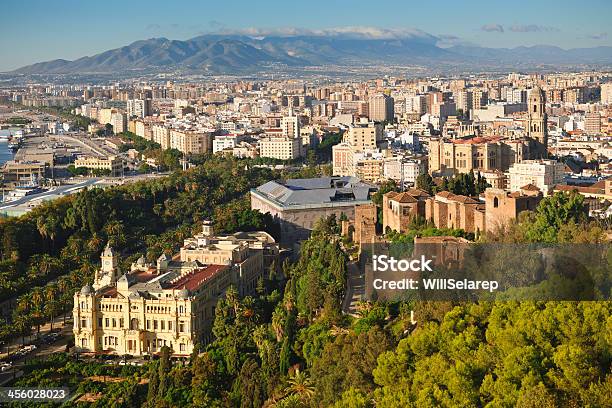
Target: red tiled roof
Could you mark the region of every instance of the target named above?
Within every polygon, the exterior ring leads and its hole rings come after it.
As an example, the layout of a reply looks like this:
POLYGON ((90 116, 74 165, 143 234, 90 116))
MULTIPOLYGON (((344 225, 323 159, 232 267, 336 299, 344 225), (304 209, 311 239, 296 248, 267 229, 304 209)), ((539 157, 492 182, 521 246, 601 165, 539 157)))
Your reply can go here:
POLYGON ((567 192, 576 191, 580 193, 597 194, 604 194, 604 189, 600 188, 592 187, 575 186, 567 185, 555 185, 554 189, 552 190, 556 191, 560 191, 567 192))
POLYGON ((520 187, 521 190, 530 191, 540 191, 540 189, 538 187, 531 183, 528 184, 522 187, 520 187))
POLYGON ((152 268, 148 269, 150 270, 144 271, 139 271, 131 273, 130 272, 130 277, 134 279, 136 282, 141 283, 147 282, 154 278, 158 276, 156 272, 156 269, 152 268))
POLYGON ((168 288, 177 289, 184 289, 192 290, 196 289, 204 282, 220 272, 228 269, 228 265, 209 265, 203 268, 194 270, 194 271, 183 276, 178 280, 172 283, 168 288))

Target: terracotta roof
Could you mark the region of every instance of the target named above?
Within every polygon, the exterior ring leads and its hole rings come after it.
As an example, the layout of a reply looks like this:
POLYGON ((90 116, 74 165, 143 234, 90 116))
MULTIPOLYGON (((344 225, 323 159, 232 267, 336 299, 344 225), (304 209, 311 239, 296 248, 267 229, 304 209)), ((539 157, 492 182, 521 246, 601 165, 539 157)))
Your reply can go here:
POLYGON ((393 197, 393 200, 402 203, 413 203, 419 201, 415 197, 406 192, 403 192, 393 197))
POLYGON ((531 183, 528 184, 522 187, 520 187, 520 190, 529 191, 540 191, 540 189, 538 187, 531 183))
POLYGON ((117 290, 115 286, 111 286, 101 291, 100 295, 104 297, 116 297, 117 293, 117 290))
POLYGON ((412 188, 405 192, 415 197, 430 197, 430 195, 425 191, 421 189, 416 188, 412 188))
POLYGON ((438 193, 435 195, 445 198, 453 198, 451 197, 455 195, 448 191, 443 191, 438 193))
POLYGON ((383 195, 389 198, 392 198, 398 195, 399 193, 395 191, 391 191, 386 193, 383 195))
POLYGON ((576 191, 580 193, 595 194, 604 194, 604 190, 602 188, 588 187, 579 186, 563 185, 555 185, 554 189, 552 190, 556 191, 560 191, 567 192, 576 191))
POLYGON ((198 269, 190 273, 186 274, 176 281, 170 284, 168 288, 177 289, 183 289, 192 290, 196 289, 200 286, 207 280, 214 276, 220 272, 228 269, 228 265, 209 265, 204 268, 198 269))

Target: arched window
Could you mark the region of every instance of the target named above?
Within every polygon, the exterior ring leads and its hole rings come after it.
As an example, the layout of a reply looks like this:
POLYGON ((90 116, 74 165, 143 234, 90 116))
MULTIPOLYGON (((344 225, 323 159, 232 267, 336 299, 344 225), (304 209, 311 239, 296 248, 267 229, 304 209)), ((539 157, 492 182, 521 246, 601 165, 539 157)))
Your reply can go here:
POLYGON ((499 201, 497 197, 495 197, 493 201, 493 204, 494 208, 498 208, 499 205, 499 201))

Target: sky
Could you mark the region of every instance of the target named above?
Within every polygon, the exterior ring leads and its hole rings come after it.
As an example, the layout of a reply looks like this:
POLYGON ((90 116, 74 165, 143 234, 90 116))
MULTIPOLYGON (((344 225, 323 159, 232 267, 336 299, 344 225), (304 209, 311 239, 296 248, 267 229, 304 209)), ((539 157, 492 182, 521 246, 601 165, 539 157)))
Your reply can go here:
POLYGON ((129 44, 134 41, 156 37, 184 40, 206 33, 239 31, 253 33, 284 32, 307 32, 322 35, 353 31, 367 35, 401 35, 415 31, 428 34, 444 47, 461 44, 491 47, 510 47, 540 45, 555 45, 563 48, 612 46, 612 0, 594 0, 578 2, 574 0, 438 0, 432 1, 392 0, 281 0, 174 0, 106 0, 102 1, 76 0, 1 0, 0 5, 0 71, 8 71, 28 64, 60 58, 72 60, 129 44))

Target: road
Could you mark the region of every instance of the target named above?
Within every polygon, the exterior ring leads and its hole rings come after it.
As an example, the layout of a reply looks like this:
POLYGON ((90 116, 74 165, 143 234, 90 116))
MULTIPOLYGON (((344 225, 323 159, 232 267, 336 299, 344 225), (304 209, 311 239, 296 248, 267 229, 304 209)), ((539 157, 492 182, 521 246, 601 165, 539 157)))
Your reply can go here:
POLYGON ((354 316, 357 316, 357 304, 362 301, 365 294, 365 277, 356 262, 351 262, 347 264, 347 285, 342 307, 344 313, 354 316))
POLYGON ((2 203, 0 206, 0 212, 6 209, 25 204, 32 201, 48 199, 53 197, 71 194, 72 192, 97 183, 102 179, 98 178, 91 178, 79 183, 60 186, 52 190, 30 195, 17 200, 6 203, 2 203))
MULTIPOLYGON (((53 328, 61 327, 60 333, 63 335, 57 341, 50 344, 46 344, 40 341, 31 342, 28 344, 37 344, 37 349, 23 356, 16 356, 12 353, 20 347, 21 343, 21 339, 15 339, 11 345, 12 354, 9 356, 5 353, 0 355, 5 361, 8 357, 12 361, 13 365, 13 369, 0 373, 0 387, 14 378, 21 376, 21 372, 20 368, 25 362, 34 358, 44 358, 56 353, 65 352, 66 345, 72 336, 72 319, 67 319, 65 325, 63 325, 63 320, 59 317, 53 328)), ((50 332, 50 322, 41 327, 40 336, 50 332)))

